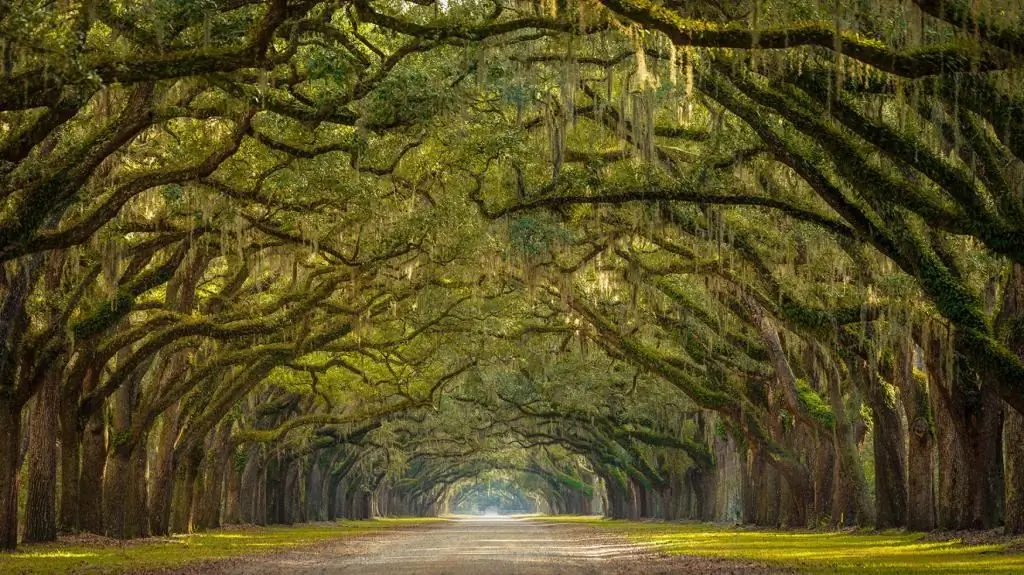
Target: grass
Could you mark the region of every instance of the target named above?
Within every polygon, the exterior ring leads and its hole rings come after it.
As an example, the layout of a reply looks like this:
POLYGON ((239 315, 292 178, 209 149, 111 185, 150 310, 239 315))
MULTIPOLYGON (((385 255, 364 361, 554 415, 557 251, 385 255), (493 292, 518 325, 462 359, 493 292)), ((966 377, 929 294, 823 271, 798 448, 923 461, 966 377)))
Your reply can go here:
POLYGON ((925 538, 925 534, 896 531, 877 533, 862 533, 815 531, 783 531, 755 530, 703 523, 666 523, 634 522, 588 517, 545 517, 549 520, 590 524, 620 532, 633 542, 652 546, 660 552, 753 560, 771 565, 794 568, 802 573, 817 574, 833 573, 910 574, 927 573, 1024 574, 1024 553, 1009 552, 1007 544, 965 545, 956 540, 936 541, 925 538))
POLYGON ((436 519, 406 518, 393 519, 389 518, 370 521, 346 521, 288 526, 229 528, 194 534, 120 542, 99 538, 95 541, 22 545, 17 552, 6 554, 0 552, 0 574, 121 574, 174 567, 178 568, 208 561, 284 550, 352 536, 423 523, 436 519))

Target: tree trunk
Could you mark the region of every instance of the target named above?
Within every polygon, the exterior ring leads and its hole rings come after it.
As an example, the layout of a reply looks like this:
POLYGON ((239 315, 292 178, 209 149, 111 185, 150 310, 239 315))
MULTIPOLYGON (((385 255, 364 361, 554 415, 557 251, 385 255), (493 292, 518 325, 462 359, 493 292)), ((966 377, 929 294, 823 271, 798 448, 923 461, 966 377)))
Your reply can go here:
POLYGON ((837 471, 836 487, 844 492, 843 498, 845 504, 839 508, 845 519, 833 515, 833 520, 839 524, 867 524, 872 521, 871 508, 864 476, 856 446, 853 427, 847 416, 840 383, 840 375, 837 367, 832 365, 831 376, 826 376, 829 386, 829 398, 835 422, 834 435, 835 448, 839 465, 835 467, 837 471))
POLYGON ((148 466, 148 450, 146 446, 147 440, 143 437, 132 452, 130 463, 131 482, 127 498, 129 502, 125 517, 125 527, 131 538, 150 536, 149 521, 147 472, 148 466))
POLYGON ((241 522, 241 511, 242 505, 241 490, 242 474, 238 467, 235 457, 229 457, 225 489, 225 499, 224 524, 237 524, 241 522))
POLYGON ((57 435, 59 399, 59 379, 57 371, 51 369, 47 375, 40 390, 33 401, 28 457, 29 461, 25 529, 23 538, 25 542, 43 542, 56 540, 57 532, 56 502, 57 482, 57 435))
POLYGON ((1008 535, 1018 535, 1024 533, 1024 416, 1012 408, 1007 407, 1003 426, 1005 457, 1005 511, 1004 516, 1005 530, 1008 535))
POLYGON ((128 539, 149 536, 149 515, 147 503, 146 474, 146 452, 144 441, 138 445, 124 444, 113 446, 107 459, 103 485, 104 518, 103 525, 107 536, 116 539, 128 539))
POLYGON ((254 444, 246 447, 246 456, 245 465, 241 473, 239 492, 239 522, 244 523, 255 523, 255 507, 258 495, 258 484, 261 478, 259 461, 260 457, 258 447, 254 444))
MULTIPOLYGON (((339 482, 336 478, 327 482, 327 521, 335 521, 338 517, 338 500, 339 482)), ((333 478, 333 474, 328 476, 333 478)))
POLYGON ((816 527, 827 517, 831 515, 831 503, 834 490, 833 483, 834 475, 832 471, 835 465, 835 454, 829 437, 818 437, 816 441, 811 471, 814 494, 812 509, 808 517, 808 527, 816 527))
POLYGON ((203 457, 202 451, 198 449, 192 452, 180 454, 177 459, 173 475, 174 479, 171 500, 170 527, 171 532, 185 534, 193 532, 193 503, 203 457))
POLYGON ((980 414, 971 420, 969 436, 971 443, 971 454, 972 458, 970 467, 974 497, 971 516, 971 527, 978 529, 991 529, 999 526, 1003 513, 1005 484, 1003 470, 1003 424, 1004 414, 1003 403, 993 385, 983 383, 980 390, 981 399, 980 414))
POLYGON ((205 529, 214 529, 219 528, 221 524, 220 513, 225 480, 229 464, 231 451, 230 436, 233 422, 229 421, 221 424, 213 438, 212 445, 210 450, 211 456, 206 458, 206 463, 202 483, 203 488, 200 500, 200 528, 205 529))
POLYGON ((266 461, 261 461, 261 465, 257 467, 256 474, 255 490, 253 496, 253 518, 252 522, 257 525, 266 525, 268 521, 266 500, 267 502, 267 468, 269 465, 269 456, 266 461))
POLYGON ((132 477, 131 444, 118 444, 111 447, 106 464, 106 470, 103 485, 104 518, 103 522, 105 534, 109 537, 117 539, 127 539, 131 537, 126 528, 125 521, 127 510, 131 503, 128 497, 131 489, 130 484, 132 477))
POLYGON ((79 529, 80 467, 82 432, 77 415, 78 397, 62 397, 61 402, 60 427, 60 449, 61 481, 60 512, 59 527, 62 532, 67 533, 75 532, 79 529))
POLYGON ((178 432, 178 415, 180 408, 180 403, 176 403, 163 413, 160 433, 157 442, 157 457, 155 465, 151 472, 149 500, 150 520, 150 532, 156 536, 167 536, 170 532, 171 499, 174 479, 174 446, 178 432))
POLYGON ((293 524, 299 521, 300 493, 300 479, 301 475, 299 462, 291 458, 283 474, 283 487, 281 495, 282 515, 282 522, 287 525, 293 524))
POLYGON ((6 394, 6 390, 0 388, 0 430, 4 430, 0 434, 0 550, 14 550, 17 544, 18 534, 18 482, 21 416, 21 411, 6 394))
POLYGON ((307 473, 306 490, 306 519, 310 521, 321 521, 325 519, 323 512, 323 494, 322 490, 323 480, 322 468, 319 455, 315 455, 312 460, 307 473))
POLYGON ((907 514, 907 527, 912 530, 927 531, 935 528, 935 510, 934 487, 935 467, 934 440, 935 434, 926 381, 918 378, 913 369, 913 361, 912 342, 908 340, 903 342, 897 350, 895 379, 900 391, 902 403, 908 425, 907 480, 908 505, 907 514))
POLYGON ((83 435, 81 470, 79 484, 79 522, 82 529, 90 533, 103 534, 103 476, 106 457, 106 428, 102 408, 87 419, 83 435))
MULTIPOLYGON (((1024 415, 1006 404, 1003 426, 1005 493, 1004 522, 1005 530, 1008 535, 1024 534, 1024 415)), ((1024 360, 1024 266, 1015 263, 1011 269, 1007 279, 1002 308, 997 319, 997 328, 1002 338, 1017 355, 1024 360)))
POLYGON ((1002 461, 1002 405, 991 386, 983 383, 961 353, 955 353, 958 337, 947 338, 940 335, 932 340, 928 357, 929 383, 936 399, 934 407, 938 452, 938 472, 937 521, 940 528, 953 530, 991 528, 997 524, 1003 498, 1002 461))
POLYGON ((874 425, 872 434, 875 468, 875 527, 881 529, 906 525, 908 510, 907 480, 905 463, 907 459, 904 427, 896 407, 890 404, 889 398, 884 391, 876 373, 867 373, 867 366, 859 366, 861 385, 872 412, 874 425))

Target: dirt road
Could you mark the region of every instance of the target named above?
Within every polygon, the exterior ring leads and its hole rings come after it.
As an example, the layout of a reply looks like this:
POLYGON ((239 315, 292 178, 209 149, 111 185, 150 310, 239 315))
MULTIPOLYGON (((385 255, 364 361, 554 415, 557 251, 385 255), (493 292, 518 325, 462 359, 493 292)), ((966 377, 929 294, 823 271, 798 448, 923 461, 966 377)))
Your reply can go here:
POLYGON ((315 548, 249 558, 187 571, 189 573, 318 575, 322 574, 361 575, 456 575, 623 574, 714 573, 779 573, 751 563, 694 557, 662 557, 653 550, 632 545, 620 536, 587 526, 508 518, 481 518, 477 519, 457 519, 427 526, 398 530, 364 538, 341 540, 315 548))

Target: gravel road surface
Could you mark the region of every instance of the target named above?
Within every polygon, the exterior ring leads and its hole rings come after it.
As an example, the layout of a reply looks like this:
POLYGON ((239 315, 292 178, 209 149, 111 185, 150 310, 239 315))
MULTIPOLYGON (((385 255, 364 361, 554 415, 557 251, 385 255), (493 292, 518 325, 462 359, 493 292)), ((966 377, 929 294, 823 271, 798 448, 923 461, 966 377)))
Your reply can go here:
POLYGON ((497 517, 491 518, 457 519, 429 525, 383 532, 378 535, 339 540, 311 548, 234 560, 178 572, 250 575, 315 575, 328 574, 351 575, 490 575, 671 574, 758 574, 783 572, 748 562, 685 556, 664 557, 655 550, 631 544, 620 536, 594 527, 527 519, 497 517))

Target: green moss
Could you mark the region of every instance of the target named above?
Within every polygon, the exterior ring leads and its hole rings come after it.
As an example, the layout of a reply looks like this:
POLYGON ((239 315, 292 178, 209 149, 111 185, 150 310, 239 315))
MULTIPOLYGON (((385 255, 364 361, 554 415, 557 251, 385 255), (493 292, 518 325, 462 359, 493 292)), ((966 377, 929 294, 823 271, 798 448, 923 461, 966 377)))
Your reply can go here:
POLYGON ((332 524, 234 528, 220 529, 198 534, 146 539, 120 544, 67 544, 55 543, 22 545, 16 553, 0 554, 0 573, 37 574, 88 573, 133 573, 141 571, 183 567, 208 561, 277 551, 409 525, 438 520, 434 518, 409 518, 405 519, 383 519, 371 521, 343 521, 332 524))
POLYGON ((834 429, 835 425, 835 417, 830 408, 813 389, 803 380, 797 378, 796 387, 797 395, 803 409, 809 416, 822 425, 829 429, 834 429))
POLYGON ((827 531, 775 531, 742 529, 702 523, 644 523, 586 517, 559 517, 543 519, 589 524, 623 533, 633 542, 652 546, 661 552, 749 560, 794 569, 802 573, 865 573, 895 575, 925 573, 931 574, 944 573, 1007 574, 1024 572, 1024 554, 1007 552, 1007 544, 963 545, 958 540, 938 541, 925 541, 923 533, 888 532, 871 534, 827 531))
POLYGON ((588 497, 593 497, 593 491, 592 486, 585 483, 577 478, 564 473, 558 473, 557 477, 560 482, 572 490, 582 494, 588 497))
POLYGON ((78 340, 86 339, 100 333, 114 324, 124 315, 125 311, 133 304, 134 298, 131 294, 121 289, 112 299, 101 302, 83 318, 73 324, 72 331, 78 340))

